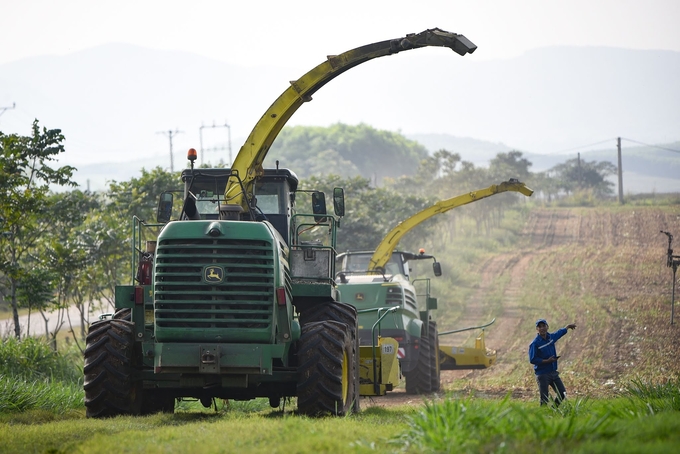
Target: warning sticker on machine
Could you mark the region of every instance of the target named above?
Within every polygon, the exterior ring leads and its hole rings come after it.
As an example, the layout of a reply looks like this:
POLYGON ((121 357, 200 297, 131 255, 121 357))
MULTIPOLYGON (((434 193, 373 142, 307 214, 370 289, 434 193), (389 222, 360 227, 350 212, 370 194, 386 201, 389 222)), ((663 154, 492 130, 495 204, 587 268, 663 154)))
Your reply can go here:
POLYGON ((386 344, 382 345, 382 350, 383 354, 394 354, 394 349, 393 345, 389 344, 386 344))

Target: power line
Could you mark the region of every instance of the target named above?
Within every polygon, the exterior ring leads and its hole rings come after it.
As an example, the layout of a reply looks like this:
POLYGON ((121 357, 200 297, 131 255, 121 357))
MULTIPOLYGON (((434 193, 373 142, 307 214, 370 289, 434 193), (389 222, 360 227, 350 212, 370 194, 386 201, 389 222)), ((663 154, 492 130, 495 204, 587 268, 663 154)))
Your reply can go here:
POLYGON ((658 145, 654 145, 648 144, 631 139, 623 138, 621 139, 625 140, 642 145, 648 146, 649 147, 656 148, 668 151, 680 153, 680 150, 677 150, 659 146, 658 145))
POLYGON ((170 172, 174 172, 173 157, 173 140, 172 140, 174 136, 183 132, 176 129, 175 131, 170 130, 157 132, 157 134, 162 134, 167 135, 169 139, 170 153, 170 172))
POLYGON ((203 128, 226 128, 228 133, 228 145, 229 161, 229 165, 233 164, 232 163, 232 159, 231 136, 231 130, 230 125, 226 123, 226 121, 224 125, 216 125, 214 121, 212 126, 206 126, 202 125, 199 129, 200 144, 201 162, 202 166, 203 162, 204 151, 215 151, 222 150, 226 149, 223 147, 203 148, 203 128))
POLYGON ((13 103, 11 107, 0 107, 0 117, 6 110, 13 109, 16 107, 16 103, 13 103))
POLYGON ((611 138, 599 142, 593 143, 586 145, 579 146, 559 151, 556 153, 561 153, 575 150, 589 147, 602 144, 610 141, 614 141, 617 139, 615 138, 611 138))
MULTIPOLYGON (((656 145, 649 144, 638 141, 631 139, 621 137, 621 140, 624 140, 642 145, 663 150, 680 153, 680 150, 673 149, 656 145)), ((562 153, 589 147, 617 140, 617 138, 613 138, 585 145, 575 147, 563 150, 558 151, 557 153, 562 153)))

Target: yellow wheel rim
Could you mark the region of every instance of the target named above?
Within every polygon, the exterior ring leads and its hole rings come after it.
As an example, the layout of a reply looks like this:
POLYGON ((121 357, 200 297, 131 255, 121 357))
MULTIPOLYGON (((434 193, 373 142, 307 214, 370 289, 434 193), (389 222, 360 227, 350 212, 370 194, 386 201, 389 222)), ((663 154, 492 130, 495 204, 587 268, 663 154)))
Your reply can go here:
POLYGON ((342 400, 343 406, 347 403, 349 388, 349 365, 348 367, 349 359, 346 351, 343 352, 342 371, 342 400))

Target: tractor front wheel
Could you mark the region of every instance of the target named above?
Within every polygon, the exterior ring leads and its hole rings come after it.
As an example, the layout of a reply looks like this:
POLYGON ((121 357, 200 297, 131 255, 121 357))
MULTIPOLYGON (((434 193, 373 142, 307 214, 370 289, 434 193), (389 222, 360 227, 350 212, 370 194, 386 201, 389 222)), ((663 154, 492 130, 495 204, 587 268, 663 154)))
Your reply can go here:
POLYGON ((298 409, 299 413, 310 416, 335 415, 340 416, 348 414, 352 408, 352 390, 354 386, 354 380, 352 362, 353 341, 346 324, 330 321, 310 323, 303 326, 298 348, 299 375, 297 390, 298 409))
POLYGON ((350 391, 352 403, 352 411, 356 413, 360 412, 360 380, 359 359, 360 353, 359 344, 357 310, 354 306, 340 302, 333 301, 321 303, 311 306, 303 311, 300 315, 300 322, 302 326, 312 323, 326 321, 333 321, 346 324, 349 328, 350 334, 353 340, 353 350, 350 362, 352 369, 353 381, 354 385, 350 391))
POLYGON ((418 349, 418 358, 417 365, 410 371, 404 374, 406 383, 406 392, 409 394, 423 394, 431 392, 432 380, 430 362, 430 355, 431 349, 429 337, 423 332, 419 340, 418 349))
POLYGON ((429 321, 429 329, 428 336, 430 344, 430 363, 431 385, 430 392, 439 392, 441 384, 440 376, 439 345, 437 325, 435 321, 429 321))
POLYGON ((142 382, 134 378, 134 324, 128 321, 120 319, 111 319, 93 323, 89 328, 84 355, 84 383, 86 416, 94 418, 111 417, 119 415, 139 415, 141 411, 142 382))

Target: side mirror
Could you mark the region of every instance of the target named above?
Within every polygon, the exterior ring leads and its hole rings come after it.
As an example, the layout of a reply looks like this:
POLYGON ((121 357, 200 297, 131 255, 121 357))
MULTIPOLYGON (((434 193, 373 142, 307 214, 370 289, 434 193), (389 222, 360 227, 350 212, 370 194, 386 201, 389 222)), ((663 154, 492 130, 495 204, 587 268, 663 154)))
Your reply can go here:
POLYGON ((343 188, 334 188, 333 195, 334 211, 336 215, 341 217, 344 216, 345 212, 344 196, 344 192, 343 188))
POLYGON ((441 264, 438 262, 434 262, 433 265, 433 269, 434 275, 438 277, 442 275, 441 264))
MULTIPOLYGON (((312 195, 312 206, 313 214, 318 215, 326 215, 326 209, 325 194, 322 192, 313 192, 312 195)), ((322 222, 326 221, 326 216, 314 216, 315 222, 322 222)))
POLYGON ((172 192, 163 192, 160 196, 157 211, 157 223, 168 223, 171 217, 174 199, 172 192))

